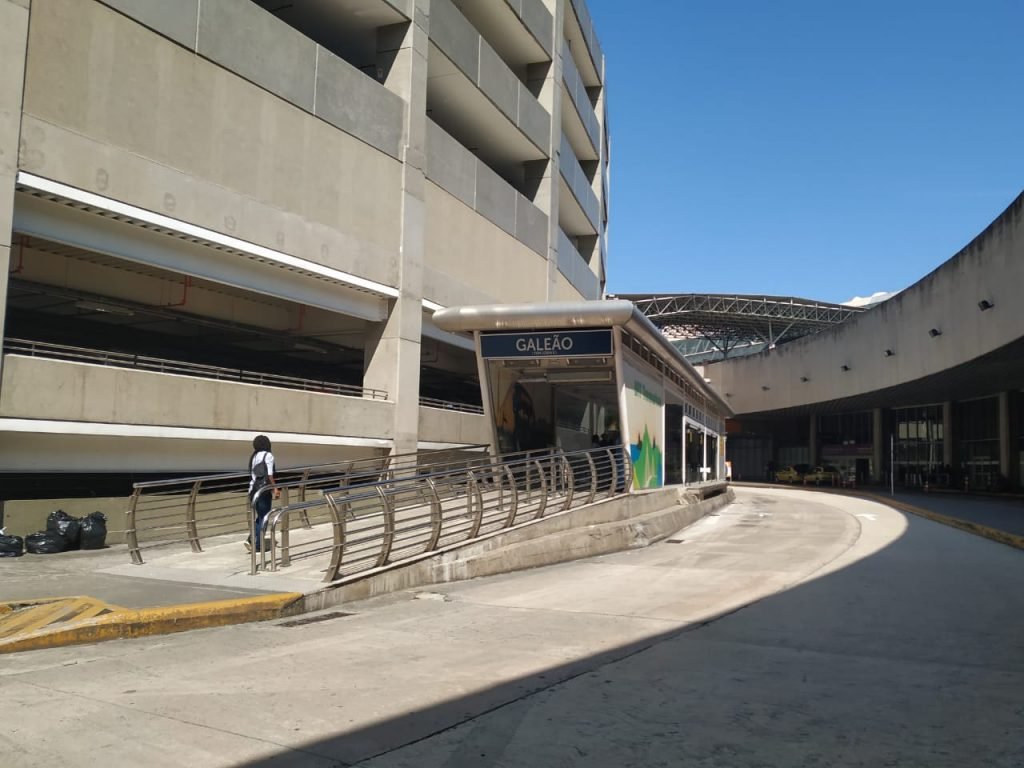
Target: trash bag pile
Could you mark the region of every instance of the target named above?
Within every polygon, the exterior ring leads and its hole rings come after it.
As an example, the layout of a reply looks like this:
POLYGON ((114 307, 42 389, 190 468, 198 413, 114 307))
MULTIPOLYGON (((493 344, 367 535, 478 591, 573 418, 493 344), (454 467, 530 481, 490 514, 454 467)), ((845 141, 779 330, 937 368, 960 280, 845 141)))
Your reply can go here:
POLYGON ((18 557, 22 555, 24 550, 24 542, 22 538, 18 536, 6 535, 2 529, 0 529, 0 557, 18 557))
MULTIPOLYGON (((105 514, 98 511, 81 518, 76 518, 59 509, 48 515, 46 529, 29 535, 23 540, 24 551, 33 554, 54 554, 71 550, 84 549, 88 550, 105 548, 107 531, 105 514)), ((0 557, 16 557, 22 554, 22 541, 20 537, 0 536, 0 557)))

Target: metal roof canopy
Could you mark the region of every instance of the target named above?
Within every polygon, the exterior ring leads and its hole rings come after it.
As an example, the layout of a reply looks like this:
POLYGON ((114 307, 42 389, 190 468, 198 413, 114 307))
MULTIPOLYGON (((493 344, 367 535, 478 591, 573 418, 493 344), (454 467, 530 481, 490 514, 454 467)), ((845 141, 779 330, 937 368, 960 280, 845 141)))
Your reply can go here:
POLYGON ((679 374, 691 383, 720 409, 721 415, 730 416, 733 412, 728 404, 634 304, 626 300, 604 300, 577 302, 556 302, 540 304, 494 305, 451 307, 436 311, 433 316, 435 326, 447 331, 536 331, 608 327, 619 327, 641 340, 679 374))
POLYGON ((736 346, 759 342, 773 346, 815 333, 828 327, 839 324, 864 311, 862 307, 853 307, 792 297, 720 294, 621 294, 611 297, 630 301, 669 338, 703 338, 720 351, 725 359, 736 346))

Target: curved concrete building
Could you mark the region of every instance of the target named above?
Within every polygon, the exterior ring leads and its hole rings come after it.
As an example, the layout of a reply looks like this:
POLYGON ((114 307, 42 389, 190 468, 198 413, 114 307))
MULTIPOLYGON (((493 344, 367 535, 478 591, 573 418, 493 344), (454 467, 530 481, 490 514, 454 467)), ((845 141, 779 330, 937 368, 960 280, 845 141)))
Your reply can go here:
POLYGON ((891 470, 897 483, 1000 489, 1020 486, 1024 421, 1021 392, 1024 387, 1024 315, 1020 295, 1024 285, 1024 194, 961 251, 906 290, 842 324, 758 355, 707 365, 705 375, 738 414, 728 442, 735 474, 753 479, 768 477, 774 467, 793 464, 828 464, 855 472, 861 481, 887 481, 891 470))

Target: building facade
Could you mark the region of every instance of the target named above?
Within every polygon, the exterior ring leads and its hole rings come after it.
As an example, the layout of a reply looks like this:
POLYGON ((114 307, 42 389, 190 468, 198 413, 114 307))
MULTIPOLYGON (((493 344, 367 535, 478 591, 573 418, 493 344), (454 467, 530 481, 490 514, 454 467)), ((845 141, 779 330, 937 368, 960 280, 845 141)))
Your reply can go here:
POLYGON ((901 293, 835 326, 751 356, 708 364, 703 373, 735 411, 728 443, 735 478, 771 479, 772 469, 790 465, 831 465, 858 482, 891 483, 900 486, 1002 491, 1021 488, 1024 481, 1024 318, 1019 297, 1024 285, 1024 193, 968 245, 901 293))
POLYGON ((126 477, 237 469, 255 432, 271 435, 281 462, 295 466, 358 454, 488 442, 471 339, 433 327, 431 312, 453 304, 564 301, 600 298, 605 280, 609 148, 603 55, 584 0, 318 0, 290 4, 263 0, 0 0, 0 241, 3 356, 0 374, 0 475, 5 499, 123 491, 126 477))

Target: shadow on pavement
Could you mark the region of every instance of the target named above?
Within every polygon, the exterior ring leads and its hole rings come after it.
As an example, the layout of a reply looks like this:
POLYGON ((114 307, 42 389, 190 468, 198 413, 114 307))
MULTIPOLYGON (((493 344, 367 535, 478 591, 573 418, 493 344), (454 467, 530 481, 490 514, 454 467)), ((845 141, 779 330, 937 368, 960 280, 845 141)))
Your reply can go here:
POLYGON ((256 768, 303 766, 645 766, 1003 766, 1024 765, 1024 553, 923 520, 910 517, 904 536, 867 558, 737 610, 387 720, 241 765, 256 768))

